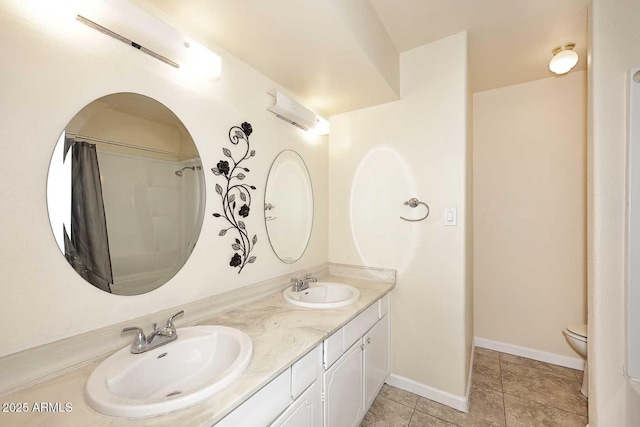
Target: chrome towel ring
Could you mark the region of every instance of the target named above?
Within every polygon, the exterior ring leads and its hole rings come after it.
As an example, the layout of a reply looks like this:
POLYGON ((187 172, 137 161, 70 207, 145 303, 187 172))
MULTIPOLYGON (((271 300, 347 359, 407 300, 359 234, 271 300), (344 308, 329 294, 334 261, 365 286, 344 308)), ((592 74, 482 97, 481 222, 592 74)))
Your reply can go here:
POLYGON ((409 207, 414 208, 418 206, 419 205, 424 205, 426 208, 426 213, 424 217, 416 219, 412 219, 406 218, 402 216, 400 218, 406 221, 412 222, 416 222, 421 221, 425 219, 429 216, 430 210, 429 206, 425 203, 420 201, 416 198, 412 198, 404 202, 404 205, 408 205, 409 207))

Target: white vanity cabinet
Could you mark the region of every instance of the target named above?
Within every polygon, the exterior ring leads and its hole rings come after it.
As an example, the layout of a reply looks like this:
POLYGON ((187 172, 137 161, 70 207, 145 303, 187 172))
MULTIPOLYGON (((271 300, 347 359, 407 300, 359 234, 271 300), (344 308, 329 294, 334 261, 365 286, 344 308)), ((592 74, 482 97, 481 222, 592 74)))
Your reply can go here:
POLYGON ((388 309, 389 299, 388 295, 377 301, 288 368, 232 412, 217 423, 215 427, 322 427, 353 427, 359 425, 389 374, 389 322, 388 309))
POLYGON ((389 373, 389 331, 388 316, 385 316, 378 322, 372 328, 363 338, 364 352, 364 403, 367 410, 372 404, 375 398, 382 387, 389 373))
POLYGON ((323 374, 323 397, 324 427, 357 426, 364 415, 363 398, 363 351, 361 343, 356 343, 335 363, 323 374))
POLYGON ((389 349, 388 296, 385 296, 323 342, 323 365, 325 369, 322 379, 322 391, 324 427, 350 427, 359 425, 389 374, 389 349))
POLYGON ((314 382, 307 390, 290 405, 287 409, 270 427, 320 427, 319 421, 320 403, 318 397, 318 389, 317 382, 314 382))
POLYGON ((218 427, 263 427, 267 426, 290 427, 321 427, 321 406, 319 382, 319 374, 322 370, 322 347, 318 346, 280 374, 227 416, 214 425, 218 427))

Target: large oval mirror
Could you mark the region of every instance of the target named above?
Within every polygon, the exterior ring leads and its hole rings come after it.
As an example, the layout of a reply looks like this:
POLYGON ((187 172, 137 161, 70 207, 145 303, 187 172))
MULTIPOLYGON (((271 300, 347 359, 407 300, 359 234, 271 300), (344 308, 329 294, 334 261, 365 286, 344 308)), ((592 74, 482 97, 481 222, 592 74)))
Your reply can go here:
POLYGON ((199 235, 204 215, 205 196, 203 171, 197 148, 189 133, 178 117, 166 107, 154 99, 133 93, 118 93, 99 98, 86 106, 71 119, 59 138, 50 163, 47 186, 47 202, 50 222, 57 244, 69 263, 87 282, 106 292, 119 295, 136 295, 151 291, 164 284, 180 270, 193 250, 199 235))
POLYGON ((309 243, 313 221, 313 194, 310 176, 303 159, 295 152, 291 150, 285 150, 278 155, 271 166, 267 180, 265 195, 265 219, 267 231, 271 246, 279 259, 286 263, 292 263, 300 259, 309 243))

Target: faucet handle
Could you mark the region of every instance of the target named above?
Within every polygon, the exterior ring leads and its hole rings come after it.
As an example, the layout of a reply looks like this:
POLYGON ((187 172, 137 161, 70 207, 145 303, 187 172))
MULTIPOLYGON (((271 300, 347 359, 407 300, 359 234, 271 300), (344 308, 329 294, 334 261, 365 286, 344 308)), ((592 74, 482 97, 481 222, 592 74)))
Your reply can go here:
POLYGON ((132 350, 142 350, 147 347, 147 342, 146 337, 142 329, 138 327, 128 327, 123 329, 121 333, 123 334, 131 332, 135 332, 136 336, 131 346, 132 350))
POLYGON ((184 315, 184 310, 182 310, 177 313, 169 317, 166 323, 166 327, 175 329, 175 326, 173 322, 175 318, 180 317, 178 316, 184 315))
POLYGON ((303 280, 307 281, 316 282, 317 280, 317 278, 316 278, 311 275, 311 273, 306 273, 303 280))

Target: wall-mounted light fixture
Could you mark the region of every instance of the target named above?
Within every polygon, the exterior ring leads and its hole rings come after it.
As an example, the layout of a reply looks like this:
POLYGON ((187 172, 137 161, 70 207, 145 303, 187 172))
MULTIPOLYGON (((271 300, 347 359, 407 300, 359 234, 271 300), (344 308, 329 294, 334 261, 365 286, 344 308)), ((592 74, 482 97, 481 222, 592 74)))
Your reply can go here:
POLYGON ((573 50, 575 47, 575 43, 566 43, 552 50, 554 56, 550 61, 549 66, 549 70, 559 75, 568 73, 578 62, 578 54, 573 50))
POLYGON ((91 20, 86 18, 81 15, 77 15, 77 20, 82 23, 98 31, 137 49, 167 64, 176 68, 180 68, 179 64, 129 39, 96 23, 91 20))
POLYGON ((289 97, 278 90, 271 94, 275 96, 275 104, 267 108, 267 109, 275 114, 279 118, 305 131, 309 131, 318 135, 328 135, 330 130, 328 121, 320 116, 317 115, 311 110, 289 97))
POLYGON ((96 30, 128 45, 144 53, 192 76, 213 80, 217 79, 221 73, 221 58, 194 40, 185 37, 173 28, 135 5, 126 0, 86 0, 80 3, 80 10, 76 17, 78 21, 96 30))

